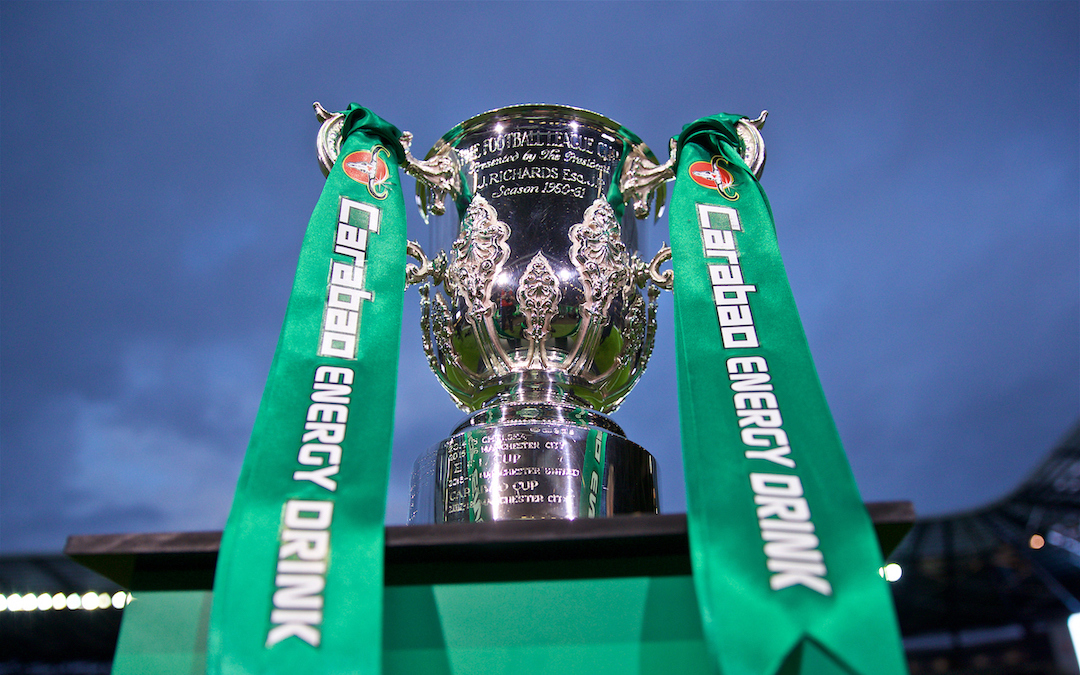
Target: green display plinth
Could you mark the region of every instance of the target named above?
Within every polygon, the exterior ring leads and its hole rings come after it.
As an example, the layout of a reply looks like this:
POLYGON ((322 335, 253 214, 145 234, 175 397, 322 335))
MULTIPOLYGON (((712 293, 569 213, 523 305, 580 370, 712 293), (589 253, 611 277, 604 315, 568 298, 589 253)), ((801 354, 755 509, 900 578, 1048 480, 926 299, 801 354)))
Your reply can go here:
MULTIPOLYGON (((387 528, 383 671, 388 674, 559 674, 714 673, 707 655, 690 570, 685 515, 566 521, 526 521, 387 528)), ((219 533, 72 536, 65 553, 131 590, 136 600, 126 607, 113 667, 113 675, 191 675, 205 672, 206 638, 219 533)), ((884 554, 893 549, 913 523, 914 513, 909 502, 868 504, 884 554)))

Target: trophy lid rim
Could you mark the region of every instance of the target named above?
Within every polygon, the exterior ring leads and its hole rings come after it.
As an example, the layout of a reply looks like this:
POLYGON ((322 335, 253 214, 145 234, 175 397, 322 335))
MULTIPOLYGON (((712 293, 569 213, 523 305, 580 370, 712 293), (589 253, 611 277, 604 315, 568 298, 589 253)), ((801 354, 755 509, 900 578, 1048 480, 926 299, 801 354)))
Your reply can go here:
POLYGON ((524 103, 500 107, 477 114, 459 123, 439 138, 427 156, 431 157, 445 145, 451 145, 467 133, 477 129, 484 124, 501 119, 521 118, 523 113, 542 118, 556 116, 550 113, 570 113, 575 117, 590 122, 600 124, 606 131, 635 145, 642 145, 643 152, 652 159, 656 158, 646 144, 633 132, 620 123, 604 115, 584 108, 560 104, 534 103, 524 103))

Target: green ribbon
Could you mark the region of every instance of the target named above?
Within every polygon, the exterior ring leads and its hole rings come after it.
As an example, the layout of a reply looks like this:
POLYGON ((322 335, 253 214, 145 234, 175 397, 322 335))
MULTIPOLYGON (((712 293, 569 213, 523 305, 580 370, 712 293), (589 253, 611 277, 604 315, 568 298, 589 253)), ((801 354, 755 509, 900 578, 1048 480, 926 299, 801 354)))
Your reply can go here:
POLYGON ((279 673, 381 673, 384 522, 392 438, 405 270, 405 213, 397 165, 404 160, 397 128, 355 103, 345 114, 340 155, 329 176, 306 233, 284 323, 247 452, 219 554, 208 642, 208 672, 212 675, 279 673))
MULTIPOLYGON (((722 675, 897 675, 906 672, 889 591, 877 572, 881 562, 873 530, 854 483, 818 381, 778 251, 767 198, 740 158, 734 115, 706 118, 686 127, 680 137, 678 174, 670 215, 673 256, 680 406, 693 569, 706 638, 722 675)), ((345 113, 342 148, 308 226, 284 323, 219 553, 208 645, 208 672, 212 675, 268 673, 381 673, 384 524, 405 271, 405 212, 397 169, 404 160, 399 130, 355 103, 345 113)), ((602 465, 606 436, 590 433, 582 490, 583 505, 592 486, 585 474, 602 465)))
POLYGON ((675 277, 675 314, 680 414, 693 571, 705 634, 722 675, 896 675, 907 672, 888 586, 879 576, 881 560, 872 524, 860 498, 816 373, 779 252, 769 204, 759 184, 741 159, 736 116, 720 115, 688 124, 679 138, 677 177, 669 216, 675 277))

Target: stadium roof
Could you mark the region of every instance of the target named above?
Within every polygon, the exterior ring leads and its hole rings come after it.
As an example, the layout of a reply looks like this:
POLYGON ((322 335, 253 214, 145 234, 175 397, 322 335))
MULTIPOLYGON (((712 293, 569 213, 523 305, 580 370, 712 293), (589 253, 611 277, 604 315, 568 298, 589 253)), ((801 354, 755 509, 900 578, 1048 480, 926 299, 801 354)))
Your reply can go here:
POLYGON ((1076 426, 1061 443, 1014 492, 1002 500, 973 511, 947 516, 920 519, 888 560, 899 564, 904 572, 892 588, 903 635, 908 636, 939 632, 953 632, 1058 619, 1080 611, 1080 425, 1076 426))

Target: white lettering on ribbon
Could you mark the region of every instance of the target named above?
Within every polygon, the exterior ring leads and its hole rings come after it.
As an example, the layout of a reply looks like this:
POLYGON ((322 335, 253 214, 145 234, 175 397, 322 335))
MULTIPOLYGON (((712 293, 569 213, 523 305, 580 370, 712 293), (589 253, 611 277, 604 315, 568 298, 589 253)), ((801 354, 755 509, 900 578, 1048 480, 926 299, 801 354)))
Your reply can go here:
MULTIPOLYGON (((775 591, 800 585, 826 596, 832 595, 831 583, 826 579, 827 571, 800 478, 794 474, 750 472, 749 478, 757 506, 757 515, 771 588, 775 591)), ((745 282, 736 244, 735 232, 743 231, 737 211, 731 207, 697 204, 697 212, 707 266, 724 349, 759 348, 760 344, 750 306, 749 294, 757 291, 756 286, 745 282)), ((726 362, 738 425, 746 459, 768 463, 773 471, 778 467, 791 470, 796 468, 779 404, 765 357, 755 355, 730 357, 726 362)))
POLYGON ((364 281, 369 234, 377 234, 379 229, 380 210, 374 206, 342 197, 334 243, 334 253, 352 259, 347 261, 331 259, 326 301, 317 355, 349 359, 355 358, 363 301, 372 301, 373 294, 364 288, 364 281), (355 225, 350 222, 354 212, 364 213, 367 218, 366 226, 355 225))

